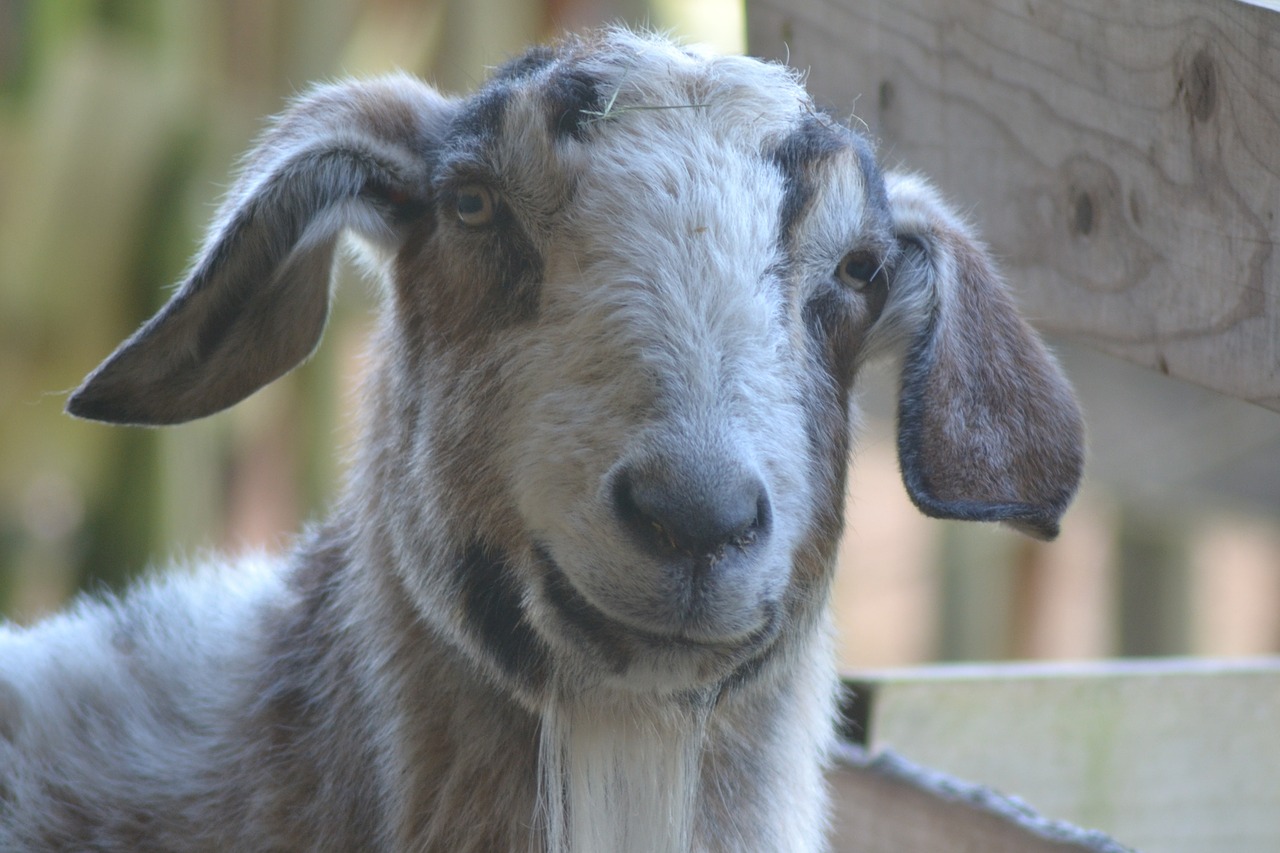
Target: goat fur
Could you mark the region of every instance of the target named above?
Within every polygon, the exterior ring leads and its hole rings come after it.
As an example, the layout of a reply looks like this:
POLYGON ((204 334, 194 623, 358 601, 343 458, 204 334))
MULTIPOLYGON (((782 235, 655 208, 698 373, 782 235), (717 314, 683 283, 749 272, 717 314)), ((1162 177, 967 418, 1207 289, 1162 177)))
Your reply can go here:
POLYGON ((301 362, 317 344, 327 316, 333 253, 352 234, 385 286, 353 469, 332 513, 285 555, 164 573, 117 599, 87 600, 31 629, 0 628, 0 850, 818 851, 826 848, 824 760, 832 737, 835 687, 826 603, 842 521, 856 374, 869 359, 887 353, 903 365, 899 448, 909 493, 927 514, 1006 523, 1051 538, 1081 474, 1080 413, 1057 366, 1019 316, 979 242, 920 177, 882 173, 865 138, 816 109, 791 70, 743 57, 715 58, 652 36, 614 29, 531 50, 467 98, 449 98, 407 75, 317 87, 294 102, 251 151, 185 281, 166 306, 88 378, 67 407, 75 415, 116 423, 172 425, 224 409, 301 362))

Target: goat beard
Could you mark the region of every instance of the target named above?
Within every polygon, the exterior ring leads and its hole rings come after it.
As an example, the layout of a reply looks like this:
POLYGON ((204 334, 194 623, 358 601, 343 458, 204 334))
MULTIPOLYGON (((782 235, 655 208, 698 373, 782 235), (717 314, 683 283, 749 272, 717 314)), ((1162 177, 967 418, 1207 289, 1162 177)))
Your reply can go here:
POLYGON ((688 853, 692 848, 699 774, 711 703, 698 697, 654 699, 601 690, 548 702, 541 715, 539 809, 538 831, 544 833, 547 853, 582 853, 605 850, 620 853, 688 853))

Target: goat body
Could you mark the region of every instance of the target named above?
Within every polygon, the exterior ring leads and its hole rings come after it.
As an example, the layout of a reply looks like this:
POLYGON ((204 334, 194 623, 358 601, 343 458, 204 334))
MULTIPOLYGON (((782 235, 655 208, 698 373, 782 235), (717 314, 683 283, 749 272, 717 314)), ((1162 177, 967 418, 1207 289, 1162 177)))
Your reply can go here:
POLYGON ((825 848, 823 762, 831 736, 835 687, 826 610, 843 508, 855 375, 876 354, 897 355, 902 371, 899 444, 905 482, 918 507, 933 516, 1008 522, 1033 535, 1052 537, 1082 468, 1080 415, 1058 368, 1020 318, 975 238, 918 177, 882 173, 862 136, 816 110, 790 70, 745 58, 714 58, 620 29, 531 50, 466 99, 449 99, 406 75, 327 86, 307 93, 270 127, 249 157, 187 279, 168 304, 86 380, 67 406, 74 415, 124 424, 176 424, 226 408, 301 362, 317 344, 327 315, 333 254, 343 234, 354 234, 386 283, 353 473, 332 515, 284 557, 166 575, 117 600, 89 601, 26 631, 0 628, 0 850, 816 851, 825 848))

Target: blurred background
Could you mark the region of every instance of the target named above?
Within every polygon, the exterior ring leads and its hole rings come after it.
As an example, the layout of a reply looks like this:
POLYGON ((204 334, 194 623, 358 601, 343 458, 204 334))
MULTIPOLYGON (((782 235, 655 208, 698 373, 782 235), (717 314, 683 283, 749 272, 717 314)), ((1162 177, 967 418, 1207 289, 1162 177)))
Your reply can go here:
MULTIPOLYGON (((729 0, 0 0, 0 615, 28 624, 83 590, 118 589, 138 574, 219 551, 286 548, 298 527, 322 513, 341 482, 344 447, 352 440, 350 402, 368 322, 369 283, 343 268, 334 318, 319 353, 307 365, 229 412, 173 430, 133 430, 76 422, 61 413, 67 392, 160 304, 184 270, 236 160, 268 116, 311 81, 405 68, 457 93, 472 89, 491 66, 560 31, 620 20, 663 28, 726 53, 743 51, 743 10, 729 0)), ((1280 652, 1280 416, 1064 344, 1059 349, 1085 404, 1092 450, 1085 488, 1053 545, 1034 543, 999 528, 932 521, 912 509, 898 478, 892 427, 892 376, 868 376, 867 427, 853 470, 849 517, 836 593, 842 659, 850 667, 895 666, 935 660, 1089 658, 1123 655, 1254 655, 1280 652)))

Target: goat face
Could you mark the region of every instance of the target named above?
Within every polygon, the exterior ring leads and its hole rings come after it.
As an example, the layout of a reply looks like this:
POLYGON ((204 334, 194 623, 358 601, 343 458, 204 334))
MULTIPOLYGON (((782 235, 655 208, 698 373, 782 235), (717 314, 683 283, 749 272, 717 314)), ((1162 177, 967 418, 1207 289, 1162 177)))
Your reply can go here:
POLYGON ((810 635, 824 605, 842 513, 852 380, 869 354, 898 347, 904 362, 900 446, 907 486, 920 507, 933 515, 1009 521, 1035 534, 1051 535, 1080 475, 1080 426, 1074 403, 1052 361, 1018 318, 976 243, 926 186, 913 178, 881 175, 864 138, 818 113, 789 71, 745 58, 704 58, 660 41, 619 32, 532 52, 505 67, 469 100, 450 101, 406 77, 315 90, 273 127, 250 160, 188 282, 165 309, 104 364, 70 402, 73 413, 114 421, 168 424, 227 407, 297 363, 316 343, 326 314, 328 272, 337 235, 351 228, 383 259, 389 283, 362 459, 353 487, 368 538, 376 538, 423 617, 526 699, 600 683, 664 692, 711 688, 760 672, 793 640, 810 635))
MULTIPOLYGON (((665 652, 662 667, 669 674, 676 651, 697 662, 705 651, 758 647, 770 641, 785 619, 783 596, 792 584, 793 556, 813 525, 815 503, 837 501, 835 471, 844 467, 823 453, 843 441, 845 423, 824 416, 841 405, 833 396, 825 344, 805 326, 805 307, 818 297, 834 298, 856 332, 872 315, 867 299, 833 277, 843 246, 817 278, 791 270, 780 220, 788 184, 776 154, 802 123, 799 94, 776 69, 742 64, 743 78, 709 83, 706 64, 675 54, 644 57, 646 65, 631 72, 647 82, 642 101, 626 88, 627 61, 601 75, 577 131, 547 144, 565 150, 565 182, 573 191, 537 241, 545 247, 538 317, 511 348, 513 413, 506 461, 521 522, 536 550, 546 619, 606 636, 610 643, 665 652), (614 118, 592 118, 608 97, 614 118), (749 124, 760 113, 778 118, 749 124)), ((872 245, 890 245, 880 179, 859 169, 856 141, 846 135, 841 167, 832 170, 853 207, 840 217, 841 244, 860 243, 872 221, 872 245)))

